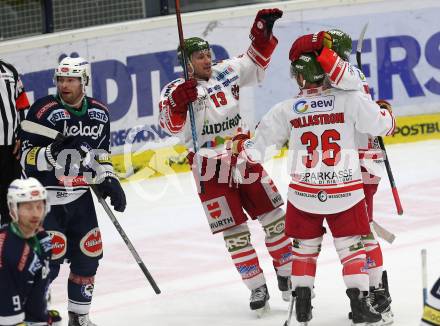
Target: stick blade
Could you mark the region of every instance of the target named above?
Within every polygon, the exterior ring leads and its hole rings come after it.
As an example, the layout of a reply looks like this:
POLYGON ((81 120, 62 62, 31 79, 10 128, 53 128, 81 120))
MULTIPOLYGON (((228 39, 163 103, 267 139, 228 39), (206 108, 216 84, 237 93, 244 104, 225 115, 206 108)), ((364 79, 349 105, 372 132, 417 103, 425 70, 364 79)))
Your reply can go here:
POLYGON ((356 51, 357 53, 361 53, 362 52, 363 42, 366 31, 368 27, 368 21, 364 26, 362 30, 357 43, 357 47, 356 51))

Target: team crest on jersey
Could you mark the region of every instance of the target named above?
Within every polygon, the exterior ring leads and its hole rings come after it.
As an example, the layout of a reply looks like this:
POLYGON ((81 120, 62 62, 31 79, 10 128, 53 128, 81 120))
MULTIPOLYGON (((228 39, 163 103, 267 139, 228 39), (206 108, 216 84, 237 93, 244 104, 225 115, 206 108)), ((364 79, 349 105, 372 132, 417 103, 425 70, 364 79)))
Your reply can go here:
POLYGON ((99 121, 103 123, 107 123, 108 121, 108 117, 105 111, 100 109, 94 108, 92 108, 88 110, 88 115, 91 120, 95 120, 99 121))
POLYGON ((69 120, 70 118, 70 114, 67 110, 63 109, 59 109, 52 111, 48 117, 47 118, 48 121, 54 126, 55 126, 57 121, 64 120, 69 120))
POLYGON ((227 202, 225 196, 223 196, 207 201, 203 202, 203 206, 212 232, 216 233, 231 227, 235 225, 235 221, 232 215, 231 211, 227 202))
POLYGON ((83 253, 87 256, 92 257, 97 257, 101 255, 103 250, 102 249, 102 242, 101 235, 100 231, 98 227, 96 227, 88 232, 81 240, 80 243, 80 248, 83 253))
POLYGON ((50 230, 46 232, 50 235, 52 244, 52 260, 55 260, 61 258, 65 255, 67 247, 67 241, 66 237, 63 233, 56 231, 50 231, 50 230))
POLYGON ((231 91, 233 96, 236 100, 239 100, 239 86, 235 84, 236 85, 232 85, 231 87, 231 91))
POLYGON ((299 114, 306 114, 318 112, 323 112, 332 111, 334 108, 335 97, 332 94, 327 96, 323 96, 316 98, 303 98, 293 104, 293 111, 299 114))
POLYGON ((319 200, 319 201, 323 202, 327 201, 328 197, 327 193, 326 192, 322 190, 323 191, 319 191, 317 195, 317 197, 319 200))

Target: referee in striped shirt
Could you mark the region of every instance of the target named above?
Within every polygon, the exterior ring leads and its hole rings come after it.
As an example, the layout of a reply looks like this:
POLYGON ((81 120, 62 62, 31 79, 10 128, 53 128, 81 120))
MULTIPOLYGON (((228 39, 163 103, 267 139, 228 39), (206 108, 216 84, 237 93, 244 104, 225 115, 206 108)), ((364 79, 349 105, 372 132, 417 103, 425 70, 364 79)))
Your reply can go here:
POLYGON ((20 146, 20 142, 17 138, 18 127, 20 123, 24 118, 29 106, 29 102, 17 71, 13 65, 0 60, 0 224, 10 223, 9 210, 7 206, 6 194, 9 184, 15 179, 20 177, 21 173, 21 169, 19 161, 20 146))

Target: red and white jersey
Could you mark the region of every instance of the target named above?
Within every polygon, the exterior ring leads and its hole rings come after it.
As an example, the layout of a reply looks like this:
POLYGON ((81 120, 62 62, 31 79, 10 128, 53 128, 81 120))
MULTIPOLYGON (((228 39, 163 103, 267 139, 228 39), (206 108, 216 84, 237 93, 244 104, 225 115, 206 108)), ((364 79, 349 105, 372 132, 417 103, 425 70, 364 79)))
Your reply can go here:
MULTIPOLYGON (((324 48, 318 59, 327 75, 328 80, 333 87, 344 90, 359 90, 371 96, 368 84, 365 76, 361 70, 339 57, 332 49, 324 48)), ((368 134, 362 133, 356 133, 356 141, 358 145, 361 164, 369 173, 375 176, 382 176, 384 169, 384 157, 377 139, 368 134)))
MULTIPOLYGON (((254 61, 246 54, 241 56, 222 61, 213 65, 211 78, 207 81, 199 79, 197 87, 198 97, 193 104, 198 141, 201 148, 200 154, 211 157, 220 154, 224 149, 225 140, 231 139, 236 133, 242 118, 240 111, 239 100, 240 87, 256 85, 264 79, 265 69, 254 61)), ((179 136, 188 148, 193 148, 189 112, 185 119, 173 113, 169 102, 169 98, 174 89, 185 80, 180 77, 166 85, 162 91, 159 105, 160 109, 160 115, 159 120, 161 127, 173 134, 179 136)))
POLYGON ((331 214, 346 210, 360 201, 364 196, 360 165, 355 137, 357 132, 375 135, 385 135, 391 132, 394 125, 394 117, 386 110, 381 108, 369 97, 358 91, 344 91, 333 88, 318 88, 305 90, 296 98, 284 101, 274 106, 263 118, 257 128, 253 140, 245 142, 245 150, 248 157, 252 160, 257 160, 256 154, 265 153, 266 149, 274 145, 280 149, 287 140, 289 144, 289 173, 292 177, 287 198, 294 206, 303 211, 320 214, 331 214))

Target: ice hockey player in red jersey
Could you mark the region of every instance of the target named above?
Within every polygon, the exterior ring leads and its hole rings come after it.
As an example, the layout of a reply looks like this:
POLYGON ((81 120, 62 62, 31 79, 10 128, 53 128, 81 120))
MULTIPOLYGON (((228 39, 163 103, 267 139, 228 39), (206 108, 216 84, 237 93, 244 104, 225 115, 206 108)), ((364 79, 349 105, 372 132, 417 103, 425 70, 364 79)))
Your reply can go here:
MULTIPOLYGON (((352 38, 346 33, 338 29, 303 35, 293 44, 289 56, 290 60, 295 61, 301 53, 314 51, 318 53, 317 59, 327 76, 327 80, 333 87, 345 90, 358 90, 370 95, 368 83, 362 71, 349 63, 349 57, 352 50, 352 38)), ((361 238, 366 250, 370 283, 370 289, 372 306, 381 313, 384 320, 383 326, 393 323, 393 314, 391 310, 391 297, 389 293, 387 272, 383 270, 383 258, 382 251, 374 231, 368 235, 361 238)), ((377 138, 367 133, 356 132, 356 141, 358 145, 359 155, 361 162, 362 177, 364 184, 364 190, 370 224, 373 220, 373 198, 384 170, 383 154, 380 148, 377 138)), ((379 99, 378 104, 383 107, 391 106, 388 102, 379 99)))
POLYGON ((40 227, 50 207, 47 201, 47 190, 34 178, 14 180, 9 186, 7 194, 7 201, 12 222, 0 228, 0 325, 24 326, 28 325, 53 326, 61 324, 61 318, 58 312, 53 310, 48 311, 46 296, 49 283, 49 263, 52 251, 51 237, 40 227))
MULTIPOLYGON (((259 312, 266 310, 269 297, 264 274, 252 243, 245 210, 251 219, 260 221, 266 235, 265 242, 277 274, 279 289, 283 292, 285 300, 289 301, 290 274, 292 255, 290 239, 284 235, 285 214, 281 207, 283 203, 282 197, 271 179, 260 164, 248 165, 244 162, 245 171, 240 179, 236 173, 231 172, 235 163, 225 145, 235 134, 241 124, 242 116, 240 109, 239 94, 242 87, 255 85, 263 80, 267 66, 278 42, 272 31, 274 21, 281 17, 282 13, 279 9, 263 9, 258 12, 250 33, 252 42, 247 52, 243 55, 213 64, 209 44, 201 38, 195 37, 184 40, 185 53, 187 57, 190 80, 186 81, 180 78, 171 82, 162 89, 160 104, 160 125, 173 135, 179 136, 189 149, 193 148, 189 115, 187 109, 189 102, 193 103, 198 141, 202 148, 197 154, 201 155, 204 192, 199 194, 212 234, 222 232, 226 245, 234 264, 246 286, 251 290, 250 308, 259 312), (254 175, 259 176, 252 182, 240 182, 254 175)), ((190 161, 196 161, 193 157, 194 153, 189 154, 190 161)), ((198 184, 198 172, 194 173, 198 184)))
POLYGON ((356 131, 373 135, 384 135, 392 133, 394 125, 394 119, 391 112, 381 108, 361 91, 344 91, 325 85, 325 74, 314 54, 304 54, 291 64, 291 71, 301 90, 299 95, 275 105, 261 120, 252 140, 245 140, 243 136, 237 135, 233 141, 234 152, 244 152, 250 161, 262 161, 269 157, 266 152, 272 145, 279 149, 288 140, 290 154, 288 174, 292 177, 289 188, 286 216, 286 234, 294 239, 293 248, 294 258, 292 266, 292 287, 297 321, 305 325, 312 319, 311 299, 316 270, 316 264, 325 230, 322 224, 325 218, 333 235, 335 246, 343 266, 342 274, 350 301, 354 325, 372 325, 382 320, 381 315, 371 307, 369 293, 369 278, 366 268, 366 252, 361 240, 361 236, 370 234, 363 185, 355 135, 356 131))
POLYGON ((428 295, 427 301, 425 302, 421 324, 421 326, 440 326, 440 277, 435 283, 432 288, 428 295))

